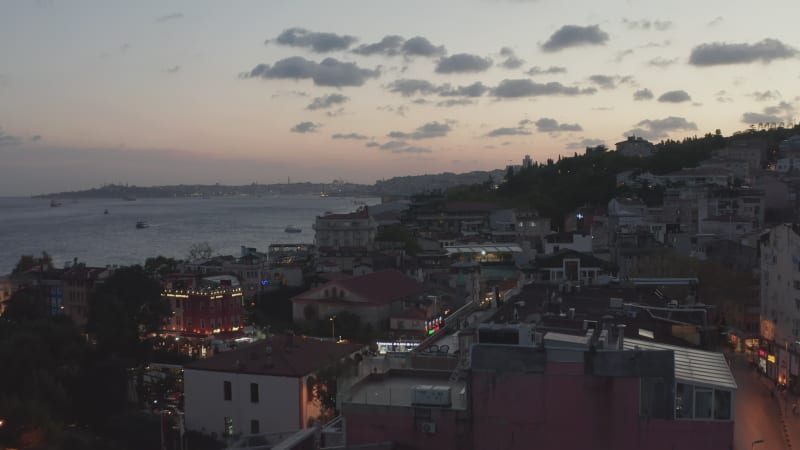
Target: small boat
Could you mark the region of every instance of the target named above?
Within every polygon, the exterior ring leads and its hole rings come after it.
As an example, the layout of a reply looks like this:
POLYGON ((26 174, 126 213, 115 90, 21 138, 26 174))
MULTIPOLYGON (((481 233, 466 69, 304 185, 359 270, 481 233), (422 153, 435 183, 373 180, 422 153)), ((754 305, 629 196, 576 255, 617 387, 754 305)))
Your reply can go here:
POLYGON ((142 229, 147 228, 150 226, 144 221, 140 221, 136 222, 136 228, 138 229, 142 229))
POLYGON ((105 209, 104 212, 105 215, 108 215, 109 213, 108 209, 105 209))
POLYGON ((54 199, 52 199, 50 203, 50 207, 58 207, 62 205, 62 203, 57 201, 54 199))
POLYGON ((285 229, 284 231, 287 233, 301 233, 302 231, 301 229, 296 227, 292 225, 288 225, 285 229))
POLYGON ((320 197, 329 197, 329 194, 325 192, 321 192, 320 195, 320 197))

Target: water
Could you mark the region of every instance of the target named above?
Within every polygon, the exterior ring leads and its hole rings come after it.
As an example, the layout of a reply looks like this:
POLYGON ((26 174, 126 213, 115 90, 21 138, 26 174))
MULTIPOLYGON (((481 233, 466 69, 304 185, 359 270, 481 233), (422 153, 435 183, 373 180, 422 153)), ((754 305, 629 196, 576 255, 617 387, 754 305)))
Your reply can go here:
POLYGON ((193 243, 209 242, 215 254, 239 255, 242 245, 265 251, 272 243, 314 243, 314 233, 312 227, 315 217, 328 211, 338 213, 353 211, 362 203, 375 204, 380 201, 374 198, 322 197, 304 196, 184 198, 124 200, 116 199, 99 199, 63 200, 60 207, 51 207, 48 199, 0 198, 0 275, 11 271, 21 255, 49 252, 58 268, 74 258, 93 266, 142 264, 147 257, 160 255, 184 259, 193 243), (301 233, 284 233, 287 224, 301 228, 301 233), (137 221, 146 221, 149 228, 135 229, 137 221))

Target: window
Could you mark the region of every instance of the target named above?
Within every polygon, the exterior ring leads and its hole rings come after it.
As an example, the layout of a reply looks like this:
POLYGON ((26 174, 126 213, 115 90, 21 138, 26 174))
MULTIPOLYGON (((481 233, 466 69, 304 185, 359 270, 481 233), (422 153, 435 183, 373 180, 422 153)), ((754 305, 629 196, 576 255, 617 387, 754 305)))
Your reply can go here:
POLYGON ((731 391, 715 390, 714 393, 714 419, 719 420, 731 420, 731 391))
POLYGON ((250 386, 250 399, 252 403, 258 403, 259 401, 259 395, 258 384, 256 383, 251 383, 250 386))
POLYGON ((232 386, 230 381, 224 381, 224 400, 227 401, 231 401, 232 399, 232 386))
POLYGON ((225 437, 229 437, 233 435, 234 433, 233 422, 232 418, 228 417, 224 417, 224 429, 223 434, 225 437))
POLYGON ((258 420, 254 419, 250 421, 250 433, 253 434, 259 434, 260 432, 260 424, 258 420))
POLYGON ((695 388, 694 413, 694 419, 710 419, 712 416, 712 412, 713 402, 712 404, 713 392, 711 389, 703 388, 695 388))
POLYGON ((686 384, 678 383, 676 389, 676 406, 675 417, 679 419, 688 419, 692 418, 693 402, 693 397, 694 393, 693 386, 686 384))

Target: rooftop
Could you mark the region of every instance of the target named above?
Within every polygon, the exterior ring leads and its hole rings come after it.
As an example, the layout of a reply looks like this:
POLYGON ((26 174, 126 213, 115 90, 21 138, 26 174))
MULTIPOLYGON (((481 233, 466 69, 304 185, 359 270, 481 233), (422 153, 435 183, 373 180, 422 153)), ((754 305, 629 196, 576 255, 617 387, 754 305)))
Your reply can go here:
POLYGON ((633 339, 626 339, 624 343, 625 350, 633 350, 637 348, 643 350, 670 350, 674 352, 675 366, 675 376, 677 381, 689 383, 695 385, 732 389, 737 389, 737 385, 723 354, 676 346, 649 341, 645 341, 633 339))
POLYGON ((446 408, 464 411, 467 407, 466 386, 466 381, 450 381, 448 371, 440 374, 426 371, 390 371, 384 374, 372 375, 353 387, 349 397, 343 403, 368 405, 412 407, 412 391, 415 386, 441 386, 450 387, 450 394, 451 404, 446 408))
POLYGON ((353 300, 374 305, 387 304, 405 298, 425 293, 426 289, 424 285, 394 269, 389 269, 363 275, 334 280, 312 289, 293 298, 293 301, 308 302, 326 301, 325 297, 320 299, 317 294, 331 288, 336 287, 358 297, 358 299, 343 297, 339 299, 348 303, 355 303, 353 300))

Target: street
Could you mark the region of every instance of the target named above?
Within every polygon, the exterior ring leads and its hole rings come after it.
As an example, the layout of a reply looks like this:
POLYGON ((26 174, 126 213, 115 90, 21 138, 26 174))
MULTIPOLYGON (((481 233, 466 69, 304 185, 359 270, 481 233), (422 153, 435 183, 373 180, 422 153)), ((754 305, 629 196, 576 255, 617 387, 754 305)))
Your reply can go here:
POLYGON ((781 420, 779 415, 777 402, 771 398, 768 389, 759 378, 758 374, 750 368, 743 355, 737 354, 732 361, 731 368, 738 386, 736 397, 736 407, 734 441, 734 450, 750 450, 753 442, 757 440, 763 440, 763 443, 755 444, 754 449, 763 450, 788 450, 781 428, 781 420))

